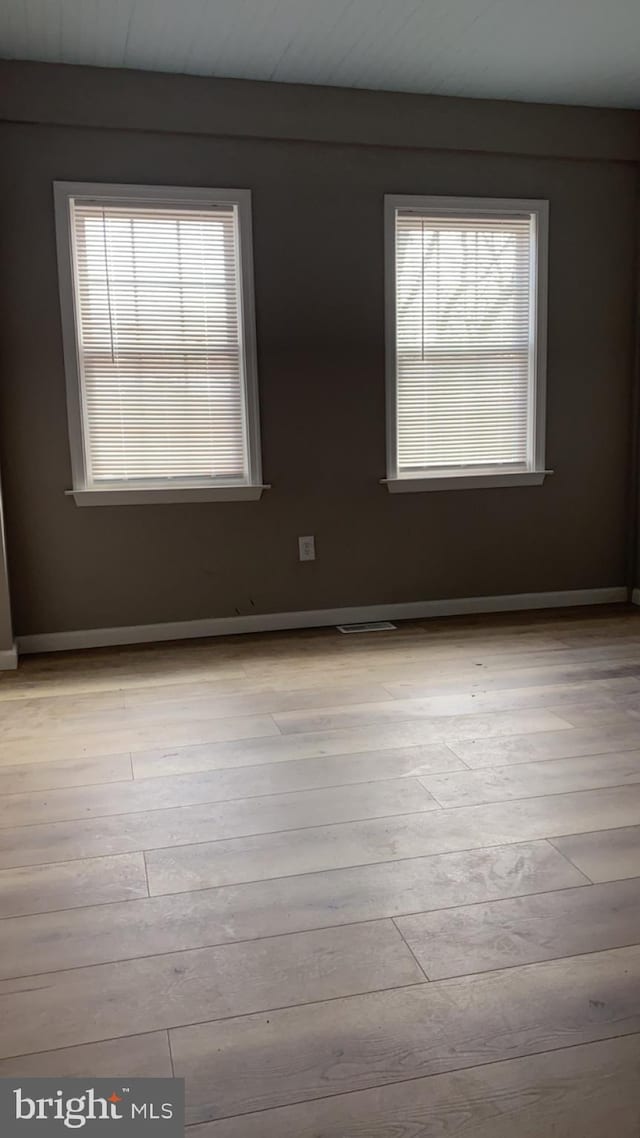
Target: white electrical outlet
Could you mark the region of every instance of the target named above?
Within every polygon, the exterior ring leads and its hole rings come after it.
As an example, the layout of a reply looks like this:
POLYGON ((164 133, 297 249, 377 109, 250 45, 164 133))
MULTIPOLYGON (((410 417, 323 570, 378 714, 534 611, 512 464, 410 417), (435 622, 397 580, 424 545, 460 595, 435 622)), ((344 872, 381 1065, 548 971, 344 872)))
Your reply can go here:
POLYGON ((309 536, 301 536, 298 538, 299 554, 299 561, 314 561, 316 556, 315 549, 315 539, 313 535, 309 536))

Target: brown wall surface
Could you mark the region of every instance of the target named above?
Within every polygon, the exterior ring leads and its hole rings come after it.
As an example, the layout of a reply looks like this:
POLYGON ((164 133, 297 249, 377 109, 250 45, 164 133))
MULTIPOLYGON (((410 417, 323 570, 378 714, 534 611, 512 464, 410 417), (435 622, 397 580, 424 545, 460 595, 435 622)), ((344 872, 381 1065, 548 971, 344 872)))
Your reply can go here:
MULTIPOLYGON (((0 443, 15 626, 17 634, 403 601, 623 585, 625 580, 634 309, 636 169, 626 113, 578 110, 583 138, 589 140, 588 117, 593 115, 592 156, 558 158, 561 141, 572 154, 565 108, 538 108, 543 119, 524 122, 521 154, 492 153, 487 141, 492 118, 498 140, 504 115, 512 138, 513 104, 477 103, 484 149, 469 151, 469 101, 443 100, 451 104, 450 147, 432 146, 428 128, 421 146, 305 140, 305 90, 316 109, 323 89, 278 88, 279 103, 289 107, 288 130, 299 138, 224 137, 188 132, 189 107, 172 131, 160 129, 161 105, 149 110, 155 129, 106 129, 110 106, 91 97, 93 78, 103 96, 104 71, 11 64, 31 76, 22 116, 14 84, 0 127, 0 443), (63 493, 71 484, 51 187, 53 179, 250 188, 253 195, 254 250, 264 479, 274 487, 258 502, 79 508, 63 493), (547 465, 556 472, 540 487, 391 495, 378 483, 385 473, 383 204, 384 193, 542 197, 550 200, 550 241, 547 465), (54 71, 70 96, 63 126, 44 121, 54 71), (297 562, 297 534, 316 534, 317 562, 297 562), (624 135, 618 151, 602 156, 600 145, 614 120, 624 135), (455 150, 457 104, 464 105, 464 150, 455 150), (46 76, 37 111, 38 75, 46 76)), ((372 107, 359 92, 330 92, 332 108, 343 106, 355 137, 354 113, 360 107, 362 136, 376 138, 372 107)), ((212 82, 215 124, 222 122, 225 97, 234 112, 237 83, 212 82)), ((245 132, 252 88, 259 120, 263 84, 242 84, 245 132)), ((135 75, 136 90, 152 89, 159 77, 135 75)), ((192 89, 193 80, 170 77, 170 92, 192 89)), ((419 111, 433 104, 419 96, 401 96, 419 111)), ((375 94, 376 107, 399 97, 375 94)))

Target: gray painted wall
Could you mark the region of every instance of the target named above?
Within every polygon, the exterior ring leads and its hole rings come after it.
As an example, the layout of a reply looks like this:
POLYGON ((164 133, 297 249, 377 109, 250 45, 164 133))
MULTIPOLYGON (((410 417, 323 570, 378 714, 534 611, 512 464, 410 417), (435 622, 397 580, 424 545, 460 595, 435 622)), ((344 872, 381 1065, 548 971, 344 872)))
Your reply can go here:
POLYGON ((123 129, 118 73, 31 65, 3 65, 9 94, 0 129, 0 315, 2 347, 0 442, 15 623, 17 634, 432 598, 621 585, 625 583, 631 391, 634 332, 635 221, 638 143, 625 114, 546 108, 525 109, 520 154, 504 153, 505 140, 514 140, 513 105, 378 94, 330 92, 339 142, 322 114, 323 90, 288 87, 264 94, 265 85, 123 74, 120 80, 133 99, 135 130, 123 129), (258 502, 80 509, 63 493, 70 481, 51 183, 55 179, 250 187, 252 194, 264 477, 274 487, 258 502), (543 197, 550 199, 548 465, 557 472, 542 487, 390 496, 378 481, 385 475, 382 203, 385 192, 543 197), (422 144, 406 142, 407 124, 398 116, 398 147, 390 146, 390 113, 406 106, 416 138, 424 124, 422 144), (316 534, 317 562, 297 562, 297 534, 316 534), (226 101, 235 138, 204 133, 208 97, 213 130, 222 130, 226 101), (448 145, 443 147, 443 102, 449 105, 448 145), (382 144, 378 144, 379 113, 388 101, 382 144), (475 114, 479 150, 468 151, 475 114), (172 131, 161 129, 165 101, 172 131), (252 101, 257 135, 250 138, 252 101), (111 98, 116 129, 108 129, 111 98))

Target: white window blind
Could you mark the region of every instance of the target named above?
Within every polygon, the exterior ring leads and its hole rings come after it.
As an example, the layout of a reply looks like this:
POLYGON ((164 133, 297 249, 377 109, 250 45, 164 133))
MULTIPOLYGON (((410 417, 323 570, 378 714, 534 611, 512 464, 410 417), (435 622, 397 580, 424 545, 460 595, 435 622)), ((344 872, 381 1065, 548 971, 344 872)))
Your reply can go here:
POLYGON ((394 284, 394 318, 395 468, 391 473, 397 477, 434 473, 534 470, 536 460, 535 423, 537 363, 537 212, 442 208, 427 205, 393 208, 394 284))
POLYGON ((216 202, 163 200, 160 190, 149 201, 141 194, 122 200, 123 187, 114 187, 114 196, 69 194, 67 198, 83 472, 73 480, 86 488, 248 485, 255 480, 254 430, 248 418, 258 412, 248 396, 239 206, 234 200, 216 202))

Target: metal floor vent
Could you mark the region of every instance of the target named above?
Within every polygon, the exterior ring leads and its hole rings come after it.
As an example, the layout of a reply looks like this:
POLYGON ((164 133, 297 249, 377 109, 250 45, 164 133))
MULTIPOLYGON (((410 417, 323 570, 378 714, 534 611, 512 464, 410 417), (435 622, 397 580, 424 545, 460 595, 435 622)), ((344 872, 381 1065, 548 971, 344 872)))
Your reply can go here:
POLYGON ((336 626, 339 631, 346 634, 373 632, 377 632, 394 630, 398 627, 389 621, 371 621, 366 622, 340 625, 336 626))

